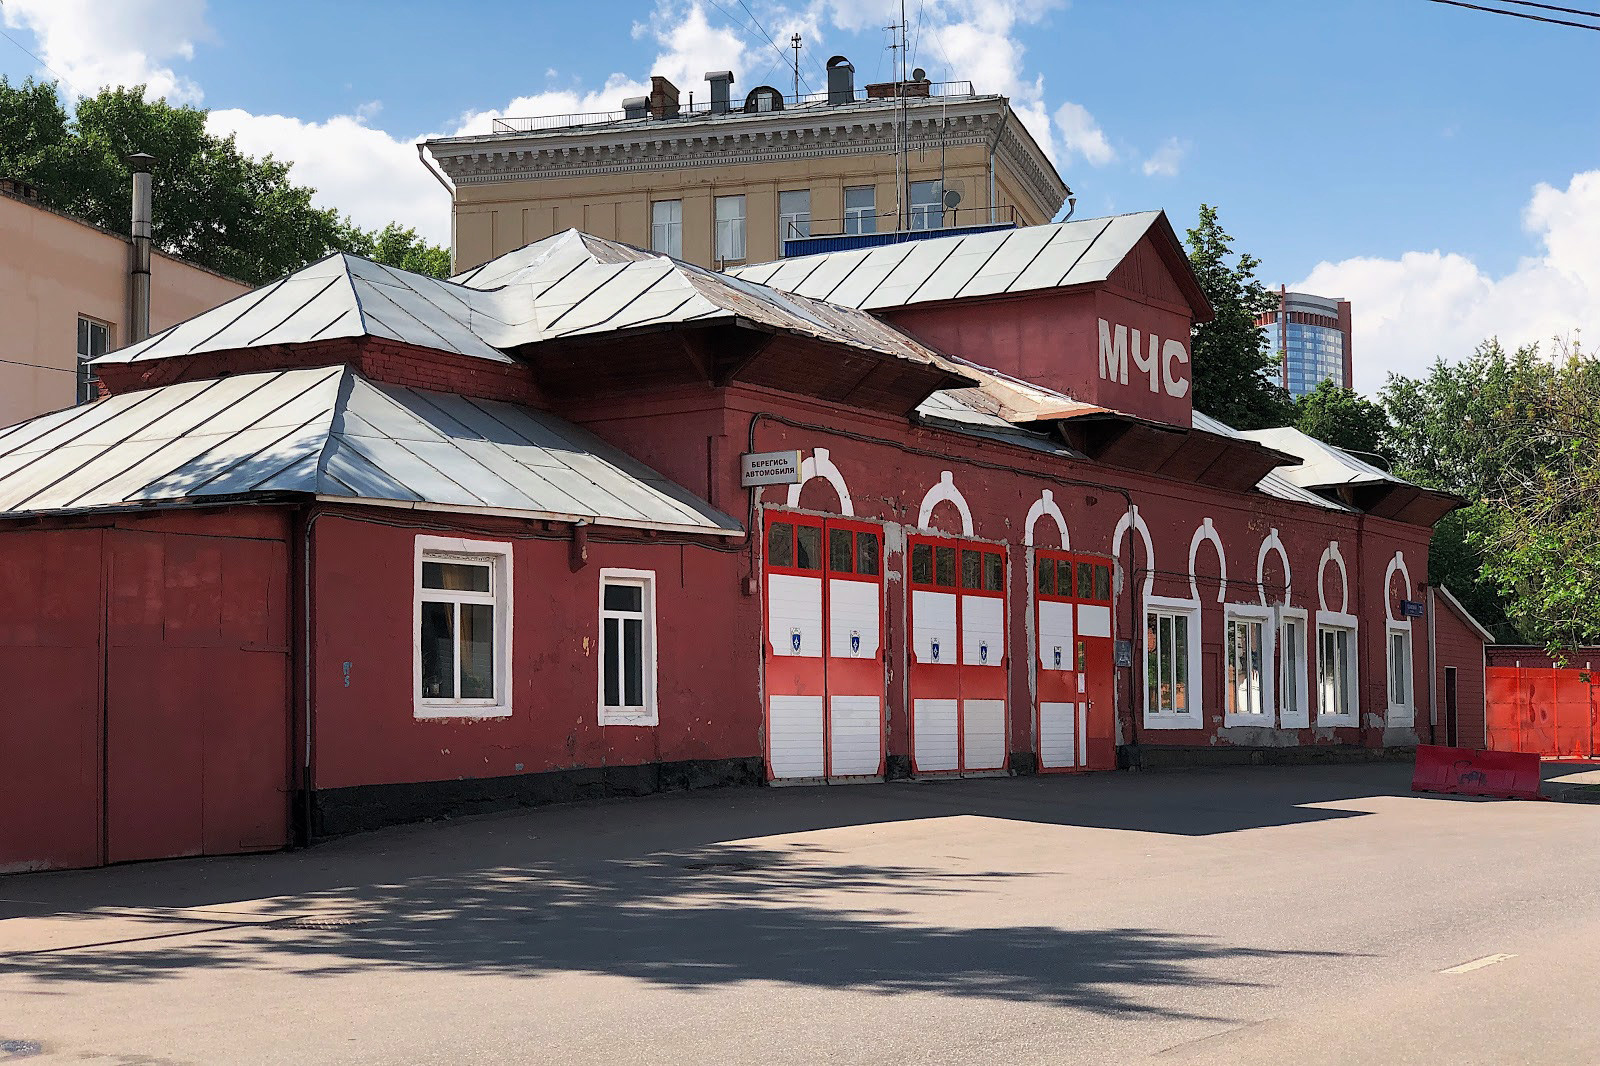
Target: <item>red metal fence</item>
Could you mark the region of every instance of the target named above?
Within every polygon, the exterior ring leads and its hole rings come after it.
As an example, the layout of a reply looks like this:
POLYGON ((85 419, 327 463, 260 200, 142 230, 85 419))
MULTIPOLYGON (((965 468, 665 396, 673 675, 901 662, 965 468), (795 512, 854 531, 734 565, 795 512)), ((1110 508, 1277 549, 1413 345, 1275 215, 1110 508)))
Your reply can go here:
POLYGON ((1488 667, 1486 674, 1486 745, 1489 750, 1532 752, 1548 757, 1573 758, 1594 758, 1597 754, 1597 737, 1600 733, 1596 712, 1600 710, 1600 672, 1575 669, 1488 667))

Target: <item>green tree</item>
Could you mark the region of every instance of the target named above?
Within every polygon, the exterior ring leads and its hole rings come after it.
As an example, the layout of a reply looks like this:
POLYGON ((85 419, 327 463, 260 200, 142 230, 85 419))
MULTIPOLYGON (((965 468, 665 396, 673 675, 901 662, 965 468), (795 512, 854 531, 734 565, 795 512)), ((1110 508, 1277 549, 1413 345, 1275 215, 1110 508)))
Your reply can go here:
POLYGON ((1382 405, 1363 397, 1352 390, 1324 379, 1314 391, 1300 398, 1296 405, 1295 426, 1301 431, 1326 443, 1358 454, 1369 461, 1383 450, 1388 428, 1388 417, 1382 405))
POLYGON ((426 243, 412 228, 404 228, 392 221, 380 231, 373 233, 356 232, 346 250, 392 267, 444 280, 450 276, 451 260, 447 249, 426 243))
MULTIPOLYGON (((335 212, 312 205, 313 190, 289 181, 289 164, 267 156, 259 160, 240 152, 232 137, 219 137, 206 131, 206 111, 144 99, 143 86, 110 88, 80 100, 69 118, 54 85, 28 80, 15 86, 0 77, 0 174, 36 184, 43 204, 123 235, 130 228, 128 155, 141 151, 156 156, 156 180, 153 185, 154 239, 159 249, 257 285, 287 274, 334 251, 394 252, 409 262, 429 262, 430 247, 413 238, 412 246, 363 231, 335 212)), ((430 251, 448 259, 442 248, 430 251)))
POLYGON ((1276 306, 1277 299, 1254 274, 1260 261, 1244 252, 1234 257, 1231 237, 1222 229, 1215 207, 1202 203, 1198 225, 1187 231, 1186 242, 1194 272, 1216 314, 1212 321, 1194 326, 1192 342, 1193 403, 1196 408, 1239 429, 1258 429, 1290 424, 1295 416, 1292 401, 1277 380, 1277 359, 1263 350, 1257 317, 1276 306))

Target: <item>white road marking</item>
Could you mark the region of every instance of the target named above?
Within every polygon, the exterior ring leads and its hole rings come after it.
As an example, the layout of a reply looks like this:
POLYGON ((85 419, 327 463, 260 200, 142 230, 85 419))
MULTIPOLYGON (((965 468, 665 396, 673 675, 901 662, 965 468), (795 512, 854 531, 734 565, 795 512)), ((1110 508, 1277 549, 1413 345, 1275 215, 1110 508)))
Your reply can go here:
POLYGON ((1515 958, 1514 954, 1497 953, 1441 970, 1441 974, 1460 974, 1470 972, 1515 958))

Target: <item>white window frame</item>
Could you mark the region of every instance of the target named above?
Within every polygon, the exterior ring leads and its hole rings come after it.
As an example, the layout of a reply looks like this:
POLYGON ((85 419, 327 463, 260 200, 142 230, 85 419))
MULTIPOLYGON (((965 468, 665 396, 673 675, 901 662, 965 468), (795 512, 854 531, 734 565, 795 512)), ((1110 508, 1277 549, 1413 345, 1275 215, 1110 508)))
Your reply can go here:
POLYGON ((742 262, 746 259, 746 198, 744 194, 717 195, 714 201, 715 257, 719 263, 742 262), (732 214, 731 208, 737 206, 737 215, 732 214), (725 206, 729 209, 725 214, 725 206))
POLYGON ((599 575, 597 602, 599 622, 596 676, 598 719, 601 726, 657 726, 659 722, 658 681, 658 648, 656 612, 656 572, 652 570, 617 568, 601 568, 599 575), (612 707, 607 705, 605 690, 605 619, 614 617, 619 619, 637 617, 631 612, 609 611, 605 606, 605 591, 608 584, 629 585, 642 588, 643 642, 643 690, 644 704, 642 708, 612 707))
POLYGON ((1257 726, 1274 727, 1276 719, 1276 657, 1276 629, 1273 609, 1256 605, 1227 603, 1224 609, 1223 658, 1224 726, 1257 726), (1261 627, 1261 702, 1259 710, 1253 713, 1240 713, 1230 709, 1228 698, 1228 628, 1235 622, 1253 623, 1261 627))
POLYGON ((779 249, 781 253, 785 240, 811 236, 811 188, 779 190, 779 249), (805 211, 792 211, 786 212, 782 210, 784 198, 795 194, 804 194, 806 202, 805 211))
POLYGON ((418 719, 504 718, 512 715, 513 545, 507 542, 419 535, 415 539, 414 557, 412 642, 414 717, 418 719), (488 602, 494 606, 495 695, 494 699, 424 698, 421 641, 422 605, 425 599, 434 602, 488 602), (492 567, 490 594, 480 594, 427 590, 422 587, 423 561, 486 563, 492 567))
POLYGON ((110 324, 81 313, 77 316, 78 324, 75 404, 91 403, 98 399, 98 380, 90 361, 110 350, 112 342, 112 328, 110 324), (100 330, 104 337, 104 346, 100 352, 94 352, 94 330, 100 330))
POLYGON ((870 185, 848 186, 843 189, 844 231, 846 235, 876 234, 876 186, 870 185), (865 190, 871 194, 869 201, 864 207, 850 207, 849 202, 851 192, 857 192, 865 190))
POLYGON ((1279 724, 1281 728, 1310 728, 1312 719, 1310 702, 1309 667, 1312 657, 1308 657, 1310 625, 1308 610, 1281 606, 1277 611, 1277 626, 1279 702, 1279 724), (1288 676, 1288 663, 1284 653, 1289 643, 1284 636, 1284 627, 1290 624, 1296 626, 1299 632, 1297 644, 1299 668, 1293 677, 1288 676), (1284 696, 1291 691, 1295 694, 1296 712, 1291 716, 1284 696))
POLYGON ((675 259, 682 259, 682 199, 665 199, 651 202, 651 247, 653 251, 661 252, 675 259), (664 219, 658 218, 658 209, 673 208, 665 212, 672 217, 664 219))
POLYGON ((1141 680, 1144 726, 1148 729, 1198 729, 1204 726, 1200 630, 1202 615, 1201 606, 1193 600, 1150 596, 1144 602, 1145 619, 1141 620, 1138 639, 1141 652, 1141 680), (1148 671, 1148 650, 1145 643, 1149 617, 1152 613, 1186 617, 1188 634, 1186 694, 1188 705, 1184 712, 1176 713, 1151 707, 1148 671))
POLYGON ((909 182, 908 195, 909 200, 908 223, 909 229, 913 231, 924 231, 942 228, 944 211, 943 198, 943 183, 939 178, 930 180, 909 182), (932 201, 917 201, 919 187, 932 186, 935 195, 932 201))
POLYGON ((1386 719, 1388 726, 1415 726, 1415 654, 1410 619, 1396 620, 1391 619, 1387 622, 1385 636, 1386 687, 1387 710, 1386 719), (1395 667, 1393 652, 1394 637, 1403 635, 1405 639, 1407 662, 1403 679, 1406 691, 1403 700, 1396 702, 1394 689, 1395 667))
POLYGON ((1314 645, 1317 676, 1317 691, 1316 726, 1358 726, 1360 721, 1360 651, 1358 621, 1355 615, 1334 612, 1318 611, 1316 617, 1316 640, 1314 645), (1349 713, 1325 713, 1322 698, 1321 646, 1323 630, 1344 630, 1348 632, 1349 659, 1347 676, 1344 680, 1348 697, 1349 713))

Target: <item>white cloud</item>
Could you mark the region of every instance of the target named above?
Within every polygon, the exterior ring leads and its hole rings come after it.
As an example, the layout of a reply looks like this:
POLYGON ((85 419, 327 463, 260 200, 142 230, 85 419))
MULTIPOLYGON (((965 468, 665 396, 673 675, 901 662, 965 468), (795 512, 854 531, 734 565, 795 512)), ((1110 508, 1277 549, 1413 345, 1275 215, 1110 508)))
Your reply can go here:
POLYGON ((1360 258, 1320 263, 1292 289, 1352 300, 1355 387, 1368 393, 1382 386, 1389 371, 1412 375, 1422 372, 1437 356, 1453 361, 1466 356, 1480 341, 1495 335, 1508 346, 1545 341, 1587 327, 1589 337, 1600 337, 1600 170, 1577 173, 1563 190, 1541 182, 1523 212, 1524 227, 1539 241, 1540 253, 1524 259, 1502 277, 1492 277, 1466 256, 1437 250, 1408 252, 1396 259, 1360 258))
POLYGON ((29 30, 37 40, 40 56, 51 72, 59 75, 66 91, 74 96, 92 95, 105 86, 147 85, 147 98, 164 98, 175 103, 197 104, 203 95, 197 83, 173 70, 172 61, 192 59, 195 44, 213 39, 205 20, 205 0, 118 0, 113 4, 92 0, 8 0, 1 9, 6 26, 29 30))
POLYGON ((1081 105, 1073 102, 1065 102, 1057 109, 1054 116, 1056 127, 1061 134, 1063 155, 1069 157, 1076 154, 1093 166, 1102 166, 1114 161, 1118 156, 1091 113, 1081 105))
POLYGON ((1181 162, 1187 151, 1188 145, 1175 137, 1169 137, 1142 165, 1142 171, 1145 176, 1175 177, 1178 173, 1181 162))

